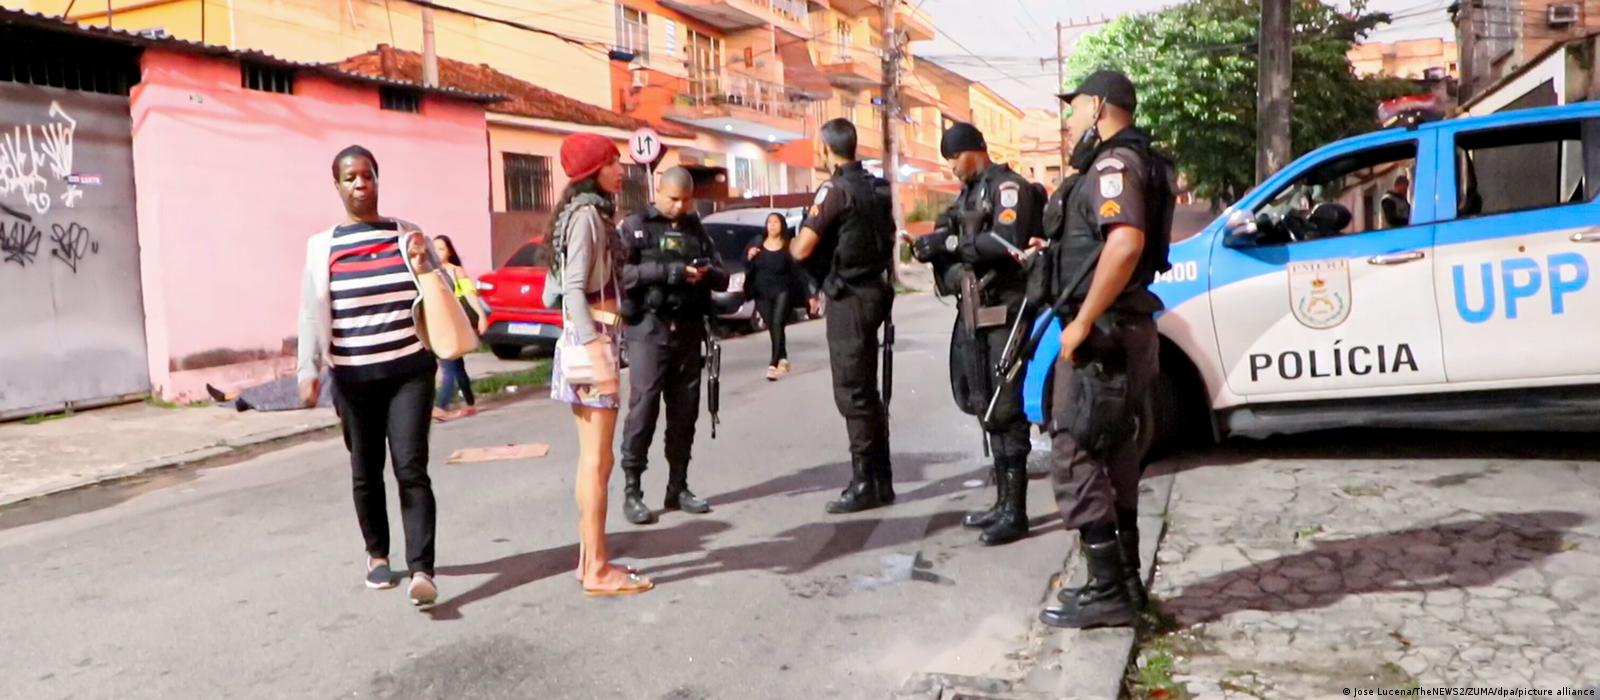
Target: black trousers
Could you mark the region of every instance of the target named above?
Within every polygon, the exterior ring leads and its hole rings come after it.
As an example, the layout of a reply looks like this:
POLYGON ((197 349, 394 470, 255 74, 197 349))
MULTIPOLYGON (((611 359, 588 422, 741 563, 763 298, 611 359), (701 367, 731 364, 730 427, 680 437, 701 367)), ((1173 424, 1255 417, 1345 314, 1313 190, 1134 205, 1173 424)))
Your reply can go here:
POLYGON ((700 406, 701 374, 704 364, 704 324, 697 319, 670 325, 664 322, 652 324, 653 330, 647 333, 634 333, 635 327, 629 326, 626 347, 629 370, 630 391, 623 432, 621 466, 626 471, 644 471, 663 402, 666 408, 664 447, 669 466, 685 470, 690 460, 700 406))
MULTIPOLYGON (((1074 367, 1059 357, 1055 365, 1052 392, 1052 462, 1055 497, 1066 528, 1075 529, 1094 524, 1114 524, 1117 510, 1137 512, 1143 437, 1138 435, 1115 446, 1102 455, 1095 455, 1079 447, 1069 431, 1055 429, 1070 424, 1074 367)), ((1149 317, 1124 317, 1111 324, 1110 340, 1127 354, 1129 407, 1141 416, 1140 432, 1146 432, 1150 389, 1159 371, 1159 341, 1154 320, 1149 317)))
POLYGON ((845 286, 837 296, 830 298, 826 316, 826 332, 836 405, 846 424, 852 456, 876 468, 887 468, 890 460, 888 415, 879 390, 879 331, 888 319, 893 303, 893 292, 886 282, 862 286, 845 286))
MULTIPOLYGON (((995 404, 995 410, 985 427, 989 438, 991 451, 998 458, 1007 459, 1016 464, 1022 465, 1031 451, 1031 425, 1028 421, 1023 407, 1021 384, 1024 375, 1020 371, 1017 378, 1003 387, 995 404)), ((1005 345, 1010 332, 1010 327, 985 328, 978 332, 978 341, 987 349, 988 368, 997 365, 1004 352, 1005 345)), ((988 408, 989 394, 980 396, 979 416, 984 415, 988 408)), ((991 376, 990 385, 1001 378, 994 376, 994 369, 988 369, 991 376)))
POLYGON ((771 296, 757 295, 757 310, 767 325, 771 344, 769 366, 777 366, 780 360, 787 360, 786 339, 786 327, 790 314, 790 294, 786 291, 771 296))
POLYGON ((385 452, 391 457, 400 497, 409 571, 433 574, 436 524, 436 503, 428 471, 431 406, 434 395, 433 371, 368 382, 340 382, 334 395, 346 445, 351 455, 353 497, 368 556, 387 558, 390 542, 384 479, 385 452))

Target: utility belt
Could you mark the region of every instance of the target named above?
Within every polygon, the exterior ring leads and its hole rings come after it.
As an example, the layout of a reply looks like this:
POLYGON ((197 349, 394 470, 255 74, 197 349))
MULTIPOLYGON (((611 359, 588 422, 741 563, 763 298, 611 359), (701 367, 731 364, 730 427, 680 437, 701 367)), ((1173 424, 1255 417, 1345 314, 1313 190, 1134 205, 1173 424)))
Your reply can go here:
POLYGON ((824 279, 822 285, 822 291, 829 299, 838 299, 849 295, 846 293, 853 289, 883 289, 888 287, 887 270, 859 271, 853 273, 831 272, 824 279))

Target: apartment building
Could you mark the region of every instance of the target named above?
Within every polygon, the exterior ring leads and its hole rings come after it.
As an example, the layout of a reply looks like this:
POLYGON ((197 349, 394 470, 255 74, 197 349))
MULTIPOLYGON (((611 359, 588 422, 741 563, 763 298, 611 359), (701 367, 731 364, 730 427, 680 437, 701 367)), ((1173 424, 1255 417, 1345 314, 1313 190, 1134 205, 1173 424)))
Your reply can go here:
POLYGON ((1600 0, 1469 0, 1451 5, 1460 53, 1461 102, 1470 101, 1491 85, 1515 73, 1537 58, 1546 55, 1552 48, 1600 30, 1600 0))
POLYGON ((1372 42, 1359 44, 1349 50, 1348 57, 1356 73, 1363 76, 1377 75, 1416 80, 1439 80, 1459 77, 1459 55, 1456 42, 1433 38, 1386 42, 1372 42))
POLYGON ((1063 125, 1060 113, 1052 110, 1027 109, 1021 126, 1020 159, 1012 166, 1029 180, 1043 184, 1052 189, 1061 181, 1063 153, 1062 147, 1063 125))
POLYGON ((806 191, 813 187, 811 139, 821 121, 815 105, 833 95, 832 85, 813 63, 806 47, 816 3, 805 0, 622 0, 614 4, 616 43, 627 59, 610 63, 611 106, 616 111, 657 124, 670 124, 694 130, 697 142, 677 154, 683 163, 725 170, 730 197, 750 197, 806 191))
MULTIPOLYGON (((906 36, 907 47, 897 72, 902 76, 901 117, 894 125, 902 158, 901 179, 937 164, 937 135, 932 138, 934 158, 930 158, 926 110, 936 106, 937 96, 914 80, 916 61, 908 48, 919 42, 933 39, 936 31, 929 16, 905 0, 830 0, 828 6, 812 13, 811 55, 834 89, 834 96, 821 107, 821 119, 846 118, 857 125, 861 157, 873 169, 882 168, 884 108, 882 95, 884 48, 883 1, 895 2, 895 27, 906 36)), ((821 167, 823 162, 819 152, 816 166, 821 167)), ((827 176, 819 170, 818 177, 827 176)))
MULTIPOLYGON (((1010 164, 1021 171, 1024 138, 1023 133, 1024 112, 989 88, 933 61, 919 59, 914 67, 915 79, 930 90, 936 99, 936 104, 928 108, 924 116, 926 127, 918 138, 927 141, 931 155, 938 159, 938 143, 944 129, 957 122, 972 123, 984 132, 992 160, 1010 164)), ((925 189, 952 194, 960 190, 960 185, 940 158, 938 167, 916 175, 914 180, 925 189)))

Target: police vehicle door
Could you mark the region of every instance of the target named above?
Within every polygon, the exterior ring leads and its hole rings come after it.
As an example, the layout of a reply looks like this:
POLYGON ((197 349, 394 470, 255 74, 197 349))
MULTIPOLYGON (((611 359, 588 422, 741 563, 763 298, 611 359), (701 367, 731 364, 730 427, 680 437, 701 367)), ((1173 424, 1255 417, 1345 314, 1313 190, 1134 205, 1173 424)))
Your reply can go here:
POLYGON ((1304 158, 1242 200, 1238 207, 1254 216, 1267 214, 1283 223, 1261 228, 1256 235, 1218 235, 1213 252, 1210 295, 1222 367, 1230 390, 1251 400, 1316 400, 1395 392, 1394 387, 1442 384, 1444 377, 1438 314, 1434 303, 1432 266, 1434 135, 1428 131, 1383 133, 1304 158), (1380 204, 1384 192, 1401 173, 1415 183, 1412 218, 1403 225, 1386 227, 1380 204))
POLYGON ((1435 269, 1449 383, 1540 380, 1565 384, 1580 376, 1600 380, 1600 355, 1591 350, 1600 336, 1600 293, 1591 279, 1600 260, 1600 206, 1594 202, 1600 179, 1600 111, 1589 109, 1589 118, 1553 120, 1546 116, 1521 125, 1441 134, 1440 153, 1447 180, 1457 185, 1440 193, 1440 207, 1454 217, 1439 224, 1435 269))

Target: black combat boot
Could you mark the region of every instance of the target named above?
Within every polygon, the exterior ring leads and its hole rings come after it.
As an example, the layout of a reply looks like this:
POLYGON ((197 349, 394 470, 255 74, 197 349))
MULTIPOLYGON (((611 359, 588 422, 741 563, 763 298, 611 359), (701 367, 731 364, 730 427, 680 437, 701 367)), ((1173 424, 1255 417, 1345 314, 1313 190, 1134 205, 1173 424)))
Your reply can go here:
POLYGON ((1114 539, 1096 543, 1084 543, 1083 548, 1089 572, 1089 583, 1079 590, 1077 595, 1061 606, 1047 608, 1040 613, 1039 618, 1043 623, 1054 627, 1083 629, 1111 626, 1131 626, 1135 618, 1135 612, 1125 584, 1120 544, 1114 539))
POLYGON ((656 522, 656 516, 643 500, 642 481, 643 469, 624 469, 625 477, 624 502, 623 509, 625 517, 630 523, 637 525, 652 524, 656 522))
MULTIPOLYGON (((1137 511, 1126 511, 1118 510, 1118 532, 1117 536, 1124 563, 1124 578, 1128 591, 1130 600, 1136 610, 1143 610, 1147 603, 1148 597, 1140 572, 1141 568, 1139 551, 1140 541, 1137 519, 1137 511)), ((1058 600, 1063 603, 1068 603, 1080 592, 1080 588, 1063 588, 1058 593, 1058 600)))
POLYGON ((705 500, 696 496, 687 486, 687 464, 669 466, 669 477, 664 504, 665 510, 680 510, 687 513, 696 514, 703 514, 711 512, 710 504, 705 500))
POLYGON ((1025 538, 1030 530, 1026 506, 1026 490, 1028 482, 1025 458, 1008 457, 1003 459, 997 458, 1001 480, 1004 486, 996 518, 979 536, 980 544, 990 546, 1007 544, 1025 538))
POLYGON ((888 454, 883 454, 872 463, 872 479, 877 499, 881 505, 888 505, 895 502, 896 496, 893 486, 892 468, 888 454))
POLYGON ((996 499, 993 505, 986 510, 968 512, 963 518, 962 523, 964 527, 975 529, 985 529, 993 525, 999 517, 1006 494, 1006 474, 1000 463, 1000 459, 997 454, 992 471, 992 474, 996 488, 996 499))
POLYGON ((878 496, 878 487, 875 473, 869 473, 868 462, 864 458, 852 456, 852 481, 841 493, 839 497, 829 502, 824 509, 831 514, 843 514, 864 511, 884 505, 878 496))

